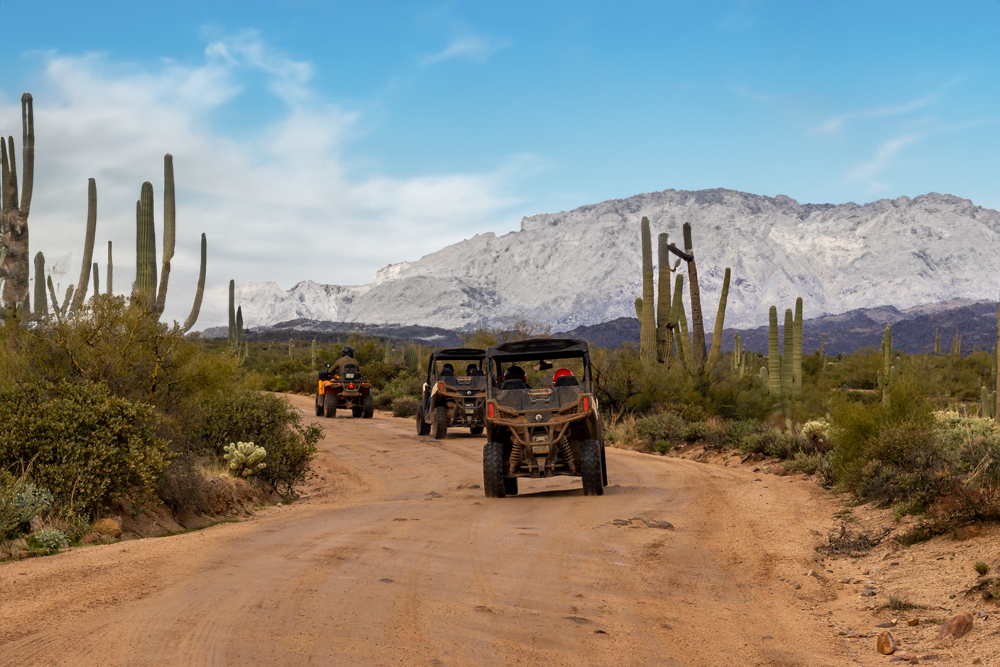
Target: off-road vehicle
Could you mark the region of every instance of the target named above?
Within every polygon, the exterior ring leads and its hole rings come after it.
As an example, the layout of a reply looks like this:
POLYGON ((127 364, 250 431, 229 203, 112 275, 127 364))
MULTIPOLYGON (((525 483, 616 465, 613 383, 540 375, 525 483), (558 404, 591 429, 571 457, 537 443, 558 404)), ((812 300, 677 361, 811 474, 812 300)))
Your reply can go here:
POLYGON ((350 407, 353 417, 373 418, 374 402, 372 395, 370 382, 364 381, 356 364, 345 364, 342 372, 319 371, 318 389, 315 400, 315 416, 335 417, 338 408, 346 409, 350 407))
POLYGON ((448 428, 453 426, 468 427, 472 435, 481 435, 484 430, 486 379, 482 366, 486 354, 482 349, 466 348, 453 348, 432 351, 428 366, 427 377, 416 416, 417 435, 424 436, 431 434, 436 439, 442 439, 446 436, 448 428))
POLYGON ((593 383, 588 345, 585 341, 570 339, 529 339, 490 347, 486 353, 487 380, 486 425, 487 444, 483 448, 484 489, 487 497, 501 497, 518 494, 518 478, 544 478, 562 475, 582 477, 584 495, 601 495, 608 482, 602 427, 593 393, 593 383), (524 369, 526 365, 533 369, 536 380, 530 382, 524 369), (562 367, 550 374, 542 374, 554 367, 558 359, 562 367))

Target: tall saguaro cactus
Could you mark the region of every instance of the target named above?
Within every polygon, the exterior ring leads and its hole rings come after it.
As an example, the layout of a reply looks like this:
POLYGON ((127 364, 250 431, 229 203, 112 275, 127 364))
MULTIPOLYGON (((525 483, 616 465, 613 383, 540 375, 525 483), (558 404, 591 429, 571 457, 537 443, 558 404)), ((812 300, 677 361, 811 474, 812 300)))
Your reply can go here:
POLYGON ((29 267, 29 233, 28 220, 33 189, 35 138, 33 116, 33 102, 31 94, 26 92, 22 96, 22 157, 23 179, 19 198, 16 160, 13 136, 9 136, 6 140, 0 135, 0 246, 6 250, 0 265, 0 279, 4 279, 1 297, 8 306, 16 306, 28 301, 29 267))
POLYGON ((783 331, 784 343, 781 357, 782 361, 781 366, 781 390, 789 393, 793 391, 793 367, 794 327, 793 312, 791 308, 785 310, 785 315, 783 331))
POLYGON ((683 304, 683 275, 678 273, 675 279, 675 284, 670 319, 677 324, 674 337, 676 341, 677 355, 682 367, 686 370, 690 367, 690 347, 683 304))
POLYGON ((768 388, 770 393, 778 393, 781 389, 781 360, 779 348, 778 328, 777 311, 776 306, 772 305, 769 310, 769 339, 768 374, 768 388))
POLYGON ((658 277, 657 310, 656 314, 657 322, 657 360, 668 365, 672 356, 674 343, 674 330, 675 322, 671 319, 670 312, 672 304, 670 277, 671 272, 667 233, 660 233, 658 237, 658 277))
POLYGON ((113 294, 113 272, 112 249, 112 241, 108 240, 108 254, 106 280, 106 294, 109 295, 113 294))
POLYGON ((803 301, 802 297, 797 297, 795 305, 795 309, 793 327, 792 372, 793 376, 793 392, 797 395, 803 394, 802 373, 803 308, 803 301))
POLYGON ((162 262, 158 293, 156 297, 154 311, 160 315, 164 310, 170 271, 170 265, 175 249, 175 239, 176 213, 173 163, 171 154, 165 154, 164 159, 164 228, 162 262))
POLYGON ((156 246, 153 204, 153 193, 152 184, 147 181, 142 184, 140 199, 137 203, 136 264, 136 279, 134 289, 134 294, 146 308, 153 308, 155 304, 157 283, 156 266, 156 246))
POLYGON ((707 366, 709 370, 715 365, 721 350, 721 341, 724 328, 725 313, 727 304, 731 274, 731 269, 727 266, 725 272, 722 290, 714 329, 712 343, 708 357, 707 366))
POLYGON ((236 344, 236 333, 237 329, 235 299, 235 281, 231 279, 229 286, 229 307, 228 311, 229 317, 229 321, 228 340, 230 348, 234 348, 236 344))
POLYGON ((687 258, 688 276, 691 303, 692 355, 697 374, 703 373, 706 359, 706 348, 703 319, 700 298, 700 291, 694 254, 691 225, 686 221, 683 226, 683 234, 687 258))
POLYGON ((877 386, 882 390, 883 398, 883 403, 887 405, 890 403, 890 391, 895 382, 901 362, 900 357, 892 358, 892 342, 890 325, 886 324, 883 340, 881 347, 881 367, 877 372, 877 386))
POLYGON ((37 252, 34 258, 34 318, 38 320, 46 319, 48 313, 48 304, 46 292, 45 273, 45 259, 42 252, 37 252))
POLYGON ((641 221, 642 273, 643 284, 642 307, 640 322, 640 355, 644 363, 653 364, 657 357, 656 314, 653 275, 652 248, 650 225, 648 218, 644 216, 641 221))
MULTIPOLYGON (((74 311, 83 305, 87 295, 92 265, 93 251, 96 232, 97 210, 97 202, 96 181, 91 177, 88 181, 88 210, 86 231, 82 263, 80 276, 70 309, 74 311)), ((95 273, 94 281, 96 293, 97 278, 95 273)))

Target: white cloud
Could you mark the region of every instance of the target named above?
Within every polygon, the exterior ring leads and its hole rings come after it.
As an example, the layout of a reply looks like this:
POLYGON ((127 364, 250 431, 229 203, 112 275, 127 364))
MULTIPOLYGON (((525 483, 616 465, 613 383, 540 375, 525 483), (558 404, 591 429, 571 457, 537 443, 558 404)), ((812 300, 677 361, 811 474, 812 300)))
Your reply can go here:
POLYGON ((894 105, 886 105, 831 117, 819 125, 817 132, 821 134, 829 134, 842 130, 851 121, 861 119, 886 117, 902 115, 925 108, 929 105, 940 100, 942 96, 937 93, 894 105))
POLYGON ((496 41, 480 36, 469 36, 455 39, 452 43, 439 53, 422 58, 419 64, 426 65, 434 64, 453 59, 462 59, 484 64, 497 51, 507 48, 512 44, 509 40, 502 40, 496 41))
POLYGON ((887 189, 886 185, 876 179, 883 173, 898 163, 897 157, 903 149, 917 143, 926 137, 928 133, 917 133, 904 135, 887 140, 880 144, 871 158, 851 169, 846 178, 846 182, 867 182, 869 190, 875 192, 887 189))
MULTIPOLYGON (((369 282, 377 268, 395 262, 414 259, 482 231, 502 226, 514 201, 511 183, 542 164, 531 156, 512 156, 505 164, 476 173, 424 174, 411 177, 352 179, 343 159, 348 137, 363 120, 357 112, 326 103, 311 85, 312 66, 277 53, 252 32, 211 42, 200 65, 183 65, 167 60, 153 67, 115 62, 100 53, 77 56, 44 54, 44 76, 34 85, 36 144, 35 187, 30 220, 32 253, 42 249, 51 267, 58 257, 60 269, 54 279, 64 287, 77 278, 85 228, 87 177, 96 178, 98 191, 98 223, 95 253, 104 281, 107 240, 115 241, 115 291, 127 293, 134 277, 135 202, 145 179, 154 184, 157 226, 162 224, 162 166, 164 153, 173 154, 177 192, 177 248, 172 267, 166 317, 183 321, 193 300, 198 270, 200 232, 208 234, 208 287, 220 295, 231 277, 238 282, 272 280, 287 287, 302 279, 348 284, 369 282), (213 128, 212 119, 229 105, 247 104, 251 73, 264 73, 268 91, 285 102, 285 109, 264 125, 235 136, 213 128)), ((0 98, 0 131, 15 135, 20 152, 20 94, 16 99, 0 98)), ((226 305, 206 302, 198 328, 220 323, 226 305)))

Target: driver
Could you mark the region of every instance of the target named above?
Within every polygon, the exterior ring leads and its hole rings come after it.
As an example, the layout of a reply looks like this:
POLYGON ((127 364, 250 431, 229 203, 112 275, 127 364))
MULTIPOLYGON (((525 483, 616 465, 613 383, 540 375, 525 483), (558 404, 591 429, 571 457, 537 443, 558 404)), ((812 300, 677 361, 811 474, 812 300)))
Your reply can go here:
POLYGON ((513 365, 504 372, 503 379, 504 381, 518 379, 522 381, 527 388, 528 386, 527 378, 525 371, 519 366, 513 365))
POLYGON ((352 346, 345 346, 342 351, 342 356, 331 366, 330 371, 332 373, 341 374, 345 365, 352 364, 358 368, 358 372, 360 373, 360 366, 354 357, 355 352, 352 346))

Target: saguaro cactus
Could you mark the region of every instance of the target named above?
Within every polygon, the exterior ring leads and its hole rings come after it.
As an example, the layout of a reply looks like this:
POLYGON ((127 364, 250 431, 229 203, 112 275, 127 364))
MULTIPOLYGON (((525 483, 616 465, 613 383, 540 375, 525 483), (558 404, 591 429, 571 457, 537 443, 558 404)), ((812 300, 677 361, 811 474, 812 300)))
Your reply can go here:
POLYGON ((203 232, 201 235, 200 254, 200 267, 199 276, 194 303, 191 311, 182 328, 182 332, 186 332, 190 330, 198 319, 203 298, 205 285, 207 260, 207 241, 206 236, 203 232))
POLYGON ((92 266, 93 278, 93 296, 95 297, 99 296, 99 276, 98 263, 94 261, 92 266))
POLYGON ((46 293, 45 272, 45 259, 42 252, 37 252, 34 258, 34 319, 41 320, 47 318, 48 312, 48 305, 46 293))
POLYGON ((723 284, 712 341, 707 363, 707 368, 711 369, 717 361, 721 348, 721 340, 724 327, 724 322, 730 283, 731 270, 728 266, 725 271, 723 284))
POLYGON ((237 329, 235 299, 235 281, 231 279, 229 286, 229 305, 228 312, 229 318, 228 341, 230 348, 235 348, 236 342, 236 333, 237 329))
MULTIPOLYGON (((97 202, 96 181, 92 177, 88 181, 88 211, 83 255, 80 276, 70 309, 73 312, 83 305, 87 295, 91 271, 93 266, 93 251, 96 232, 97 202)), ((94 284, 96 294, 97 280, 95 272, 94 284)))
POLYGON ((164 230, 162 259, 159 286, 154 309, 157 314, 161 314, 164 310, 170 271, 170 265, 175 249, 175 236, 176 228, 174 174, 171 154, 165 154, 164 159, 164 230))
POLYGON ((702 374, 705 367, 706 355, 704 329, 700 298, 700 291, 697 278, 697 270, 695 261, 691 227, 690 223, 686 222, 683 226, 683 233, 685 248, 683 252, 672 245, 668 246, 671 251, 687 263, 692 316, 691 320, 693 341, 691 342, 692 356, 690 367, 695 374, 702 374))
POLYGON ((791 308, 785 310, 785 315, 783 331, 784 343, 781 358, 782 358, 781 369, 781 391, 791 393, 794 387, 793 364, 794 332, 794 325, 793 312, 791 308))
POLYGON ((136 235, 136 279, 134 289, 134 297, 142 303, 143 307, 152 309, 155 305, 157 283, 156 264, 156 247, 153 202, 153 193, 152 184, 147 181, 142 184, 140 200, 137 202, 136 219, 137 230, 136 235))
POLYGON ((893 361, 892 354, 892 347, 891 330, 890 325, 886 325, 881 350, 882 358, 881 363, 881 367, 877 372, 877 386, 882 390, 883 398, 883 403, 887 405, 890 401, 890 392, 893 385, 898 374, 898 369, 901 364, 901 360, 898 355, 893 361))
POLYGON ((28 220, 33 189, 35 137, 33 119, 33 102, 31 94, 26 92, 22 96, 22 162, 23 172, 21 192, 19 198, 15 148, 12 135, 6 139, 0 136, 0 247, 7 249, 0 264, 0 279, 4 280, 1 295, 9 308, 28 301, 29 267, 29 233, 28 220))
POLYGON ((770 393, 778 393, 781 389, 781 360, 779 346, 777 315, 776 306, 772 305, 769 310, 769 332, 768 381, 768 388, 770 393))
POLYGON ((802 376, 802 344, 803 336, 802 332, 803 322, 803 300, 801 296, 796 299, 793 327, 792 369, 793 379, 793 392, 797 395, 801 395, 803 391, 802 376))
POLYGON ((642 301, 643 305, 640 320, 640 355, 644 363, 649 364, 654 363, 657 357, 656 322, 656 317, 653 274, 652 247, 649 218, 643 216, 641 223, 642 268, 643 290, 642 301))
POLYGON ((685 370, 689 368, 689 356, 690 352, 689 345, 685 345, 687 337, 686 319, 682 328, 679 325, 684 318, 683 295, 683 275, 679 273, 675 278, 675 287, 673 293, 673 301, 671 311, 670 320, 678 325, 679 330, 675 330, 675 335, 677 354, 682 366, 685 370))
POLYGON ((657 357, 659 362, 669 365, 673 352, 675 323, 671 318, 672 299, 670 277, 672 270, 670 266, 670 258, 668 246, 668 235, 662 232, 658 237, 658 261, 657 326, 657 357))
MULTIPOLYGON (((1000 309, 998 309, 998 322, 997 343, 996 366, 996 370, 995 377, 996 375, 995 394, 1000 397, 1000 309)), ((1000 410, 994 410, 994 417, 998 424, 1000 424, 1000 410)))
POLYGON ((106 286, 106 294, 110 296, 113 292, 113 272, 112 249, 112 241, 108 240, 108 258, 107 263, 106 286))

